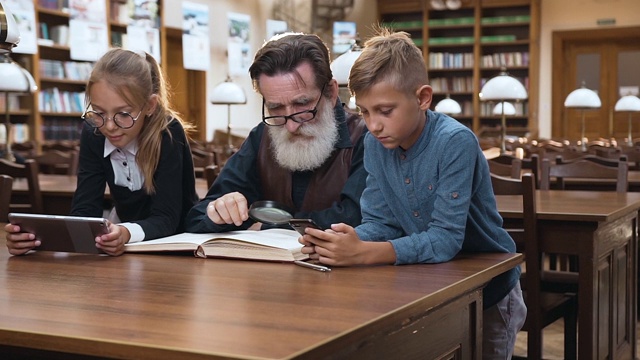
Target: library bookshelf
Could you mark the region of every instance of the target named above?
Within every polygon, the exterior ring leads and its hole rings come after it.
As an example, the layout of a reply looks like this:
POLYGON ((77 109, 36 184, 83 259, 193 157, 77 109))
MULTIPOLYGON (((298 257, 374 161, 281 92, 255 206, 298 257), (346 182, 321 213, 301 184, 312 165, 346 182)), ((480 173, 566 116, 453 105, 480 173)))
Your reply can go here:
MULTIPOLYGON (((79 141, 82 124, 81 116, 84 109, 85 87, 94 62, 74 59, 69 43, 71 12, 68 0, 34 0, 35 17, 37 25, 38 43, 36 54, 22 54, 14 51, 11 57, 31 72, 38 86, 37 93, 29 96, 21 96, 11 102, 10 113, 12 122, 19 128, 26 127, 25 135, 15 140, 33 142, 39 149, 47 143, 61 141, 79 141)), ((121 46, 126 39, 127 29, 126 17, 133 7, 133 0, 105 0, 108 47, 121 46)), ((164 45, 160 0, 157 0, 157 14, 154 15, 158 20, 155 26, 160 34, 161 50, 164 45)))
POLYGON ((404 31, 410 34, 415 44, 422 49, 429 72, 430 83, 434 91, 432 110, 436 103, 448 96, 460 103, 463 111, 454 117, 469 127, 478 135, 495 132, 500 125, 500 116, 491 114, 495 103, 482 103, 478 95, 484 83, 505 69, 510 75, 519 79, 528 90, 529 98, 521 103, 515 103, 517 114, 508 118, 507 133, 516 136, 537 135, 538 127, 537 119, 539 67, 540 0, 462 0, 460 9, 435 10, 427 0, 378 0, 378 13, 381 24, 397 31, 404 31))

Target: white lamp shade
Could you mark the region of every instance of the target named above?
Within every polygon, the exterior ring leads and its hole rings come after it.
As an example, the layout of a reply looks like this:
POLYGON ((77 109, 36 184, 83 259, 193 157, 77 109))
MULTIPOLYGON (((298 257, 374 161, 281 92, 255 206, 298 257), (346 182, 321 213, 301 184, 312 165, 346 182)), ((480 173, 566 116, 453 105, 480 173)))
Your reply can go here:
POLYGON ((212 104, 245 104, 247 101, 247 99, 243 89, 241 87, 227 79, 226 81, 219 84, 214 88, 210 100, 212 104))
POLYGON ((350 71, 353 65, 362 52, 360 48, 356 49, 353 48, 341 55, 332 62, 330 66, 333 74, 334 80, 335 78, 339 86, 344 86, 348 85, 350 71))
POLYGON ((516 111, 515 107, 512 103, 508 102, 500 102, 494 107, 493 112, 494 115, 502 115, 503 113, 503 107, 504 109, 504 115, 516 115, 516 111))
POLYGON ((617 111, 632 111, 636 112, 640 111, 640 100, 637 96, 631 95, 627 95, 620 98, 615 105, 614 110, 617 111))
POLYGON ((0 92, 8 92, 29 93, 34 92, 38 89, 34 79, 29 72, 14 62, 0 62, 0 80, 0 92))
POLYGON ((435 111, 440 112, 446 114, 460 114, 462 111, 460 104, 456 101, 450 98, 445 98, 437 103, 435 107, 435 111))
POLYGON ((564 105, 565 107, 570 108, 588 109, 593 108, 601 108, 601 100, 596 92, 585 87, 580 88, 575 90, 570 93, 565 100, 564 105))
POLYGON ((520 81, 504 73, 503 73, 486 82, 482 88, 480 94, 480 99, 484 101, 495 100, 523 100, 528 98, 527 90, 520 81))

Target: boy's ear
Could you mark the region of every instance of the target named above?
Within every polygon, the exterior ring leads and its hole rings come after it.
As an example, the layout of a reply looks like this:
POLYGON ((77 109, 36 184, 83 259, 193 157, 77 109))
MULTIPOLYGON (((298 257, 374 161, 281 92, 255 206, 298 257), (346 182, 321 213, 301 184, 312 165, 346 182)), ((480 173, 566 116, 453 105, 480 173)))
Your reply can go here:
POLYGON ((430 108, 432 100, 432 94, 433 92, 431 86, 427 85, 422 85, 416 92, 416 96, 418 100, 419 106, 421 110, 425 111, 430 108))

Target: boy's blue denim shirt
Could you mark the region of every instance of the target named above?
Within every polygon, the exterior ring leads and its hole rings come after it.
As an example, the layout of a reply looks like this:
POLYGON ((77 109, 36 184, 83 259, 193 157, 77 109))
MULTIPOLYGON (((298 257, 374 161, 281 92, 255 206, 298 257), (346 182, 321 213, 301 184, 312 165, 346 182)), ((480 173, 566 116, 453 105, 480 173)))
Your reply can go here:
MULTIPOLYGON (((361 240, 374 241, 390 241, 396 253, 396 265, 419 263, 439 263, 451 260, 460 252, 515 252, 515 243, 502 227, 502 219, 497 209, 487 161, 479 146, 476 136, 471 130, 451 117, 428 110, 426 124, 416 143, 408 150, 384 148, 371 133, 366 135, 364 165, 368 174, 366 187, 361 198, 363 223, 355 229, 361 240)), ((520 269, 518 267, 492 280, 485 290, 485 308, 494 304, 505 296, 519 280, 520 269)))

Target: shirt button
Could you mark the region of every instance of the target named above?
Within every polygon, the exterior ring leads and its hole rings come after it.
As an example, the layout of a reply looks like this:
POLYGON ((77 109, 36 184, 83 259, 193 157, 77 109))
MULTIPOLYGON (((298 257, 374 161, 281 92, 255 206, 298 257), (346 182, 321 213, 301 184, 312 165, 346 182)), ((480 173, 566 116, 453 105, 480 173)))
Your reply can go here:
POLYGON ((405 154, 401 154, 400 157, 401 160, 405 160, 406 159, 406 155, 405 154))
POLYGON ((127 162, 125 160, 122 164, 124 164, 122 165, 126 167, 127 166, 127 162))
POLYGON ((452 197, 453 199, 457 199, 459 195, 457 192, 453 192, 452 195, 452 197))
POLYGON ((415 217, 419 217, 419 212, 417 211, 413 211, 413 216, 415 217))
POLYGON ((126 178, 128 179, 126 180, 131 181, 131 178, 129 177, 126 178))
POLYGON ((428 190, 432 190, 433 188, 434 187, 430 184, 429 186, 428 184, 428 190))
POLYGON ((406 178, 404 182, 406 183, 404 184, 410 184, 411 182, 410 178, 406 178))

